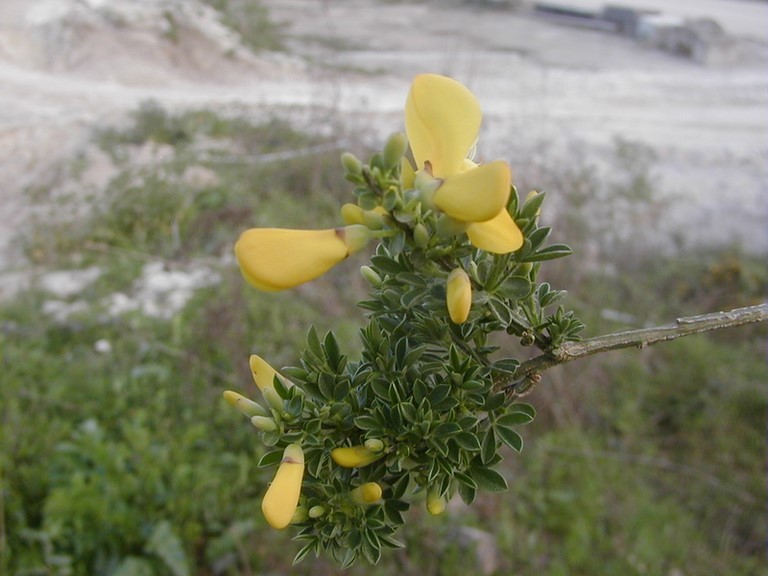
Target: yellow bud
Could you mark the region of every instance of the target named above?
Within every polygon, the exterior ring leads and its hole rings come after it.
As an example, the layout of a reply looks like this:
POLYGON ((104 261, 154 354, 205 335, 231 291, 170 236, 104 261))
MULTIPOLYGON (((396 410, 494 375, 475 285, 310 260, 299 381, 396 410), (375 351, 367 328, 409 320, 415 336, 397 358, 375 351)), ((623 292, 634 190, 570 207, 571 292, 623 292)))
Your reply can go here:
POLYGON ((450 273, 447 280, 447 305, 450 317, 453 322, 457 324, 461 324, 467 320, 470 310, 472 302, 472 291, 469 277, 463 269, 457 268, 450 273))
POLYGON ((427 511, 432 515, 440 515, 445 509, 445 499, 441 496, 439 492, 435 487, 431 487, 427 492, 426 505, 427 511))
POLYGON ((274 376, 278 376, 286 387, 290 387, 292 383, 278 374, 276 370, 259 356, 254 354, 249 357, 249 366, 251 370, 254 381, 258 387, 262 391, 266 388, 274 388, 274 376))
POLYGON ((358 504, 371 504, 380 500, 382 495, 382 490, 379 484, 373 482, 369 482, 354 489, 349 493, 353 501, 358 504))
POLYGON ((362 445, 357 446, 336 448, 331 451, 331 456, 335 463, 343 467, 352 468, 363 467, 375 461, 383 456, 384 452, 375 452, 362 445))
POLYGON ((280 529, 285 528, 292 520, 297 509, 301 488, 304 470, 304 455, 301 446, 297 444, 290 444, 284 451, 283 458, 273 481, 270 485, 262 502, 262 511, 267 521, 273 528, 280 529))
POLYGON ((359 224, 364 224, 363 214, 364 210, 356 204, 350 203, 344 203, 341 208, 341 216, 344 223, 348 225, 359 224))
POLYGON ((269 432, 276 431, 278 428, 277 423, 271 418, 264 416, 253 416, 251 419, 251 423, 257 428, 262 431, 269 432))
POLYGON ((265 416, 268 414, 265 408, 259 404, 249 399, 234 391, 224 391, 223 396, 227 403, 234 407, 246 416, 250 418, 256 416, 265 416))

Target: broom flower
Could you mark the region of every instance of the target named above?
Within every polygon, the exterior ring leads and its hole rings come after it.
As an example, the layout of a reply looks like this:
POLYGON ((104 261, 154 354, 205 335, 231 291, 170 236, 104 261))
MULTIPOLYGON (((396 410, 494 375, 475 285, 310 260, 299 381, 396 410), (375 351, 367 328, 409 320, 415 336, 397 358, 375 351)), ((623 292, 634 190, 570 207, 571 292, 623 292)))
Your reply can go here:
POLYGON ((234 248, 236 257, 244 278, 255 288, 266 291, 278 291, 294 287, 319 277, 353 253, 363 248, 371 237, 370 229, 362 225, 356 224, 339 228, 320 230, 302 230, 275 228, 260 228, 250 229, 242 233, 234 248))
POLYGON ((284 449, 283 457, 273 481, 270 485, 262 502, 262 512, 269 525, 276 529, 282 529, 290 524, 298 506, 304 470, 304 454, 300 444, 290 444, 284 449))
POLYGON ((432 74, 421 74, 414 79, 405 106, 406 132, 416 164, 416 184, 435 178, 435 184, 425 186, 425 201, 455 220, 471 224, 467 232, 470 240, 476 247, 495 253, 509 253, 521 247, 523 241, 522 234, 506 210, 511 188, 511 172, 507 163, 500 160, 478 165, 469 158, 477 141, 482 115, 477 99, 465 86, 448 77, 432 74))

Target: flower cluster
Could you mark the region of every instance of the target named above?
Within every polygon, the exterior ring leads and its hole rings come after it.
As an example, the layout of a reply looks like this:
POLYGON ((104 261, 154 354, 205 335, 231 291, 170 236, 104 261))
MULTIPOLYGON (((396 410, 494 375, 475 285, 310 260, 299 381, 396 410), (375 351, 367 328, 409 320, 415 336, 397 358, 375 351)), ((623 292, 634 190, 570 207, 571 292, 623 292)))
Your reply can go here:
POLYGON ((532 406, 514 401, 516 359, 499 357, 488 336, 497 331, 517 336, 523 344, 551 350, 565 340, 577 338, 583 324, 560 306, 554 314, 544 312, 566 294, 535 282, 541 262, 570 254, 567 245, 544 245, 550 228, 538 226, 543 194, 532 193, 522 202, 511 182, 511 170, 504 160, 476 163, 474 153, 482 117, 477 99, 463 84, 444 76, 426 74, 415 77, 405 104, 405 135, 396 133, 366 165, 350 153, 341 156, 346 178, 353 184, 356 201, 340 208, 344 226, 324 230, 252 229, 243 233, 234 248, 243 277, 253 286, 264 291, 286 290, 322 275, 375 238, 379 242, 361 273, 371 286, 370 298, 358 303, 367 313, 368 323, 362 330, 362 354, 355 362, 343 354, 332 332, 322 338, 310 327, 299 365, 277 371, 256 354, 249 365, 265 403, 253 402, 232 390, 224 398, 249 418, 270 448, 259 464, 278 468, 263 500, 264 519, 275 529, 295 525, 298 539, 306 541, 296 558, 327 551, 345 567, 361 557, 375 564, 384 548, 401 546, 393 537, 413 499, 422 495, 427 512, 440 515, 454 494, 471 504, 478 490, 506 490, 506 480, 496 469, 504 446, 519 451, 523 440, 514 428, 534 419, 532 406))

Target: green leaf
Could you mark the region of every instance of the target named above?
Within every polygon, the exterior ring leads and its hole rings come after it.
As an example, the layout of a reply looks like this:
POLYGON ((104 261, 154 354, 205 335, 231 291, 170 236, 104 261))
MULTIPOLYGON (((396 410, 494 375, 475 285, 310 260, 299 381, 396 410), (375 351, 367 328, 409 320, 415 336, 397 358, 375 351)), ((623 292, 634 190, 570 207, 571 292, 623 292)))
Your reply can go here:
POLYGON ((315 328, 314 326, 311 326, 308 331, 306 339, 308 349, 319 359, 323 359, 324 356, 321 344, 315 328))
POLYGON ((481 459, 484 464, 490 462, 493 458, 495 456, 497 447, 495 433, 493 428, 488 428, 483 439, 481 455, 480 454, 481 459))
POLYGON ((467 505, 471 505, 474 501, 476 497, 477 492, 477 488, 464 483, 460 483, 458 487, 458 492, 461 498, 467 505))
POLYGON ((281 462, 283 455, 283 450, 275 450, 268 452, 261 457, 257 463, 257 467, 267 467, 272 466, 281 462))
POLYGON ((503 492, 509 489, 504 477, 496 471, 489 468, 479 467, 469 468, 470 474, 475 481, 479 489, 491 492, 503 492))
POLYGON ((551 227, 540 227, 530 234, 528 235, 528 239, 530 240, 533 250, 536 250, 546 239, 550 235, 551 231, 551 227))
POLYGON ((385 273, 397 274, 404 271, 403 265, 388 256, 376 255, 371 258, 371 262, 374 268, 385 273))
POLYGON ((356 417, 354 421, 357 427, 363 430, 379 430, 381 427, 381 425, 374 417, 367 415, 356 417))
POLYGON ((542 192, 528 198, 520 210, 519 217, 522 219, 531 219, 535 217, 543 202, 546 194, 542 192))
POLYGON ((339 365, 341 361, 341 354, 338 342, 335 337, 332 331, 328 331, 325 337, 323 346, 328 365, 333 371, 338 372, 339 370, 339 365))
POLYGON ((500 416, 496 421, 497 425, 508 428, 513 426, 526 424, 532 421, 533 417, 526 412, 513 412, 500 416))
POLYGON ((159 557, 174 576, 189 576, 190 573, 182 542, 174 531, 169 521, 161 521, 155 527, 146 546, 147 551, 159 557))
POLYGON ((297 565, 311 552, 315 549, 317 542, 316 540, 312 540, 304 545, 295 556, 293 560, 293 565, 297 565))
POLYGON ((461 472, 454 472, 453 477, 458 481, 460 486, 464 485, 477 490, 477 484, 473 478, 469 474, 461 472))
POLYGON ((533 292, 533 286, 529 278, 522 276, 511 276, 505 280, 499 289, 499 294, 510 300, 522 300, 528 297, 533 292))
POLYGON ((484 409, 489 412, 494 411, 503 406, 506 400, 506 396, 504 392, 499 392, 494 394, 489 395, 485 400, 484 405, 484 409))
POLYGON ((479 451, 481 447, 480 441, 476 435, 469 432, 462 431, 455 435, 453 438, 460 447, 466 451, 475 452, 479 451))
POLYGON ((461 432, 461 427, 457 423, 453 422, 443 422, 436 427, 433 431, 432 434, 436 436, 444 438, 461 432))
POLYGON ((150 562, 144 559, 136 557, 126 557, 112 573, 113 576, 155 576, 155 572, 150 562))
POLYGON ((514 403, 507 407, 507 413, 518 412, 522 412, 530 415, 531 419, 535 418, 536 414, 535 408, 531 405, 527 403, 514 403))
POLYGON ((554 244, 524 258, 524 261, 529 262, 551 260, 568 256, 572 254, 572 250, 569 246, 562 244, 554 244))
POLYGON ((521 451, 523 447, 523 439, 517 432, 509 428, 506 428, 502 426, 498 426, 495 431, 499 436, 504 444, 505 444, 517 452, 521 451))
POLYGON ((495 317, 506 327, 511 322, 512 316, 508 306, 503 302, 497 298, 491 296, 488 300, 488 305, 495 317))
POLYGON ((431 405, 436 405, 443 401, 446 397, 447 398, 451 391, 451 386, 443 383, 436 386, 430 392, 427 397, 428 400, 431 405))
POLYGON ((510 358, 506 358, 497 361, 493 363, 491 367, 493 371, 508 374, 514 374, 518 369, 520 364, 518 360, 510 358))

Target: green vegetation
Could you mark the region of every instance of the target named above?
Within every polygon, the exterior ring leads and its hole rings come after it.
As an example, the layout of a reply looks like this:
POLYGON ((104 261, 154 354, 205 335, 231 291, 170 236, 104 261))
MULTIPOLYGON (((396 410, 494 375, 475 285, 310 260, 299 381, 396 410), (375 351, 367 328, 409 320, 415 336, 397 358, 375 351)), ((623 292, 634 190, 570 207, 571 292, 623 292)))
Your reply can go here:
POLYGON ((263 6, 259 0, 205 0, 203 1, 221 13, 222 23, 238 33, 244 45, 255 51, 264 50, 280 50, 284 48, 279 26, 270 19, 268 10, 263 6))
MULTIPOLYGON (((264 156, 327 143, 275 117, 260 123, 199 111, 172 116, 154 104, 138 109, 130 126, 97 134, 96 141, 115 163, 114 177, 98 195, 88 216, 42 223, 23 238, 30 258, 48 270, 99 267, 100 277, 64 302, 88 302, 85 310, 57 321, 43 310, 52 297, 41 288, 24 293, 0 308, 0 573, 12 575, 153 575, 283 573, 321 575, 338 573, 323 559, 288 567, 300 545, 267 527, 258 507, 272 472, 255 466, 264 451, 255 433, 220 398, 225 388, 256 396, 247 363, 249 353, 258 352, 278 366, 296 363, 309 325, 341 335, 340 348, 355 355, 360 312, 353 305, 363 294, 355 261, 348 262, 304 288, 267 296, 247 288, 231 260, 231 245, 242 228, 263 225, 321 227, 339 223, 335 208, 348 192, 335 150, 266 162, 264 156), (172 270, 200 264, 219 275, 216 284, 199 288, 180 311, 167 320, 136 311, 112 314, 109 299, 118 293, 134 296, 148 263, 159 261, 172 270)), ((407 548, 387 554, 376 568, 359 567, 348 574, 477 574, 471 548, 457 526, 476 527, 496 544, 496 575, 764 574, 764 433, 768 399, 764 325, 717 334, 696 336, 643 351, 618 352, 552 370, 526 400, 537 408, 538 419, 524 430, 525 450, 508 458, 509 493, 479 496, 473 508, 452 504, 445 516, 434 518, 415 505, 399 538, 407 548)), ((600 187, 588 165, 553 175, 549 196, 579 190, 559 212, 561 236, 577 253, 551 270, 553 285, 565 287, 592 334, 754 303, 766 293, 768 278, 762 261, 735 247, 682 252, 641 249, 646 220, 659 211, 653 192, 652 157, 632 166, 621 160, 639 152, 618 146, 613 178, 600 187), (609 226, 611 205, 632 200, 626 241, 609 226), (604 223, 577 218, 598 201, 607 217, 604 223), (598 265, 587 266, 581 255, 587 242, 600 247, 598 265), (607 308, 634 317, 606 314, 607 308)))

